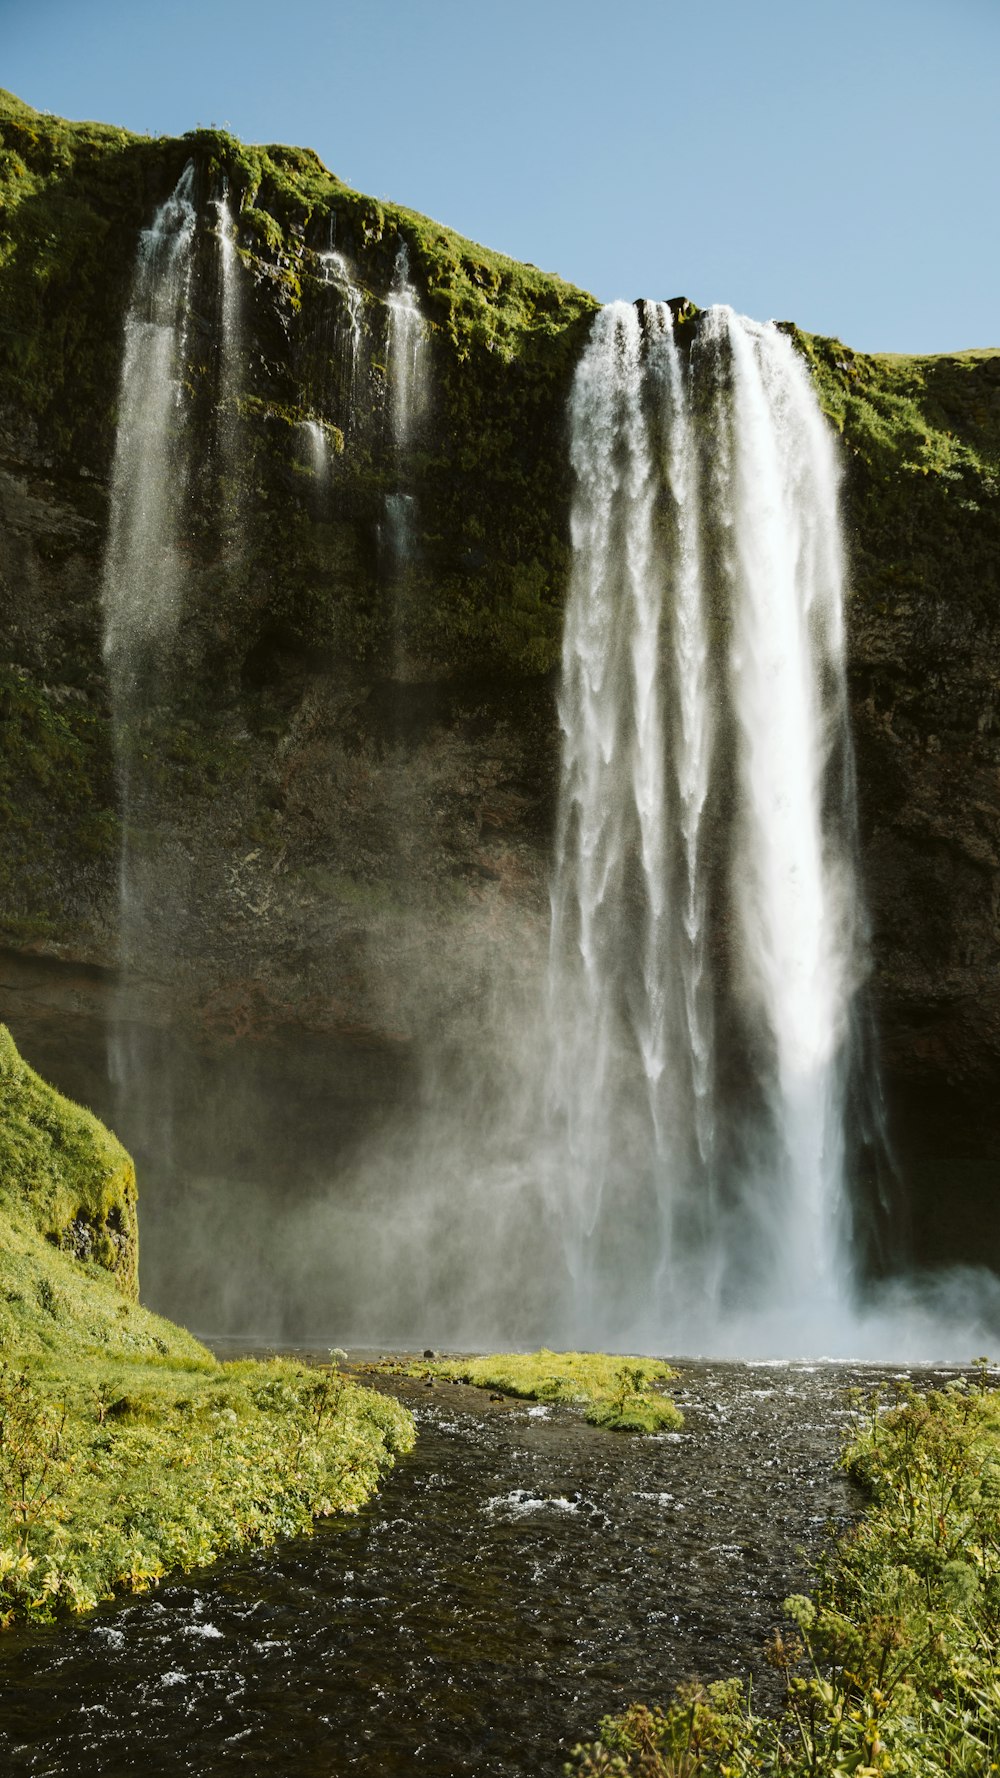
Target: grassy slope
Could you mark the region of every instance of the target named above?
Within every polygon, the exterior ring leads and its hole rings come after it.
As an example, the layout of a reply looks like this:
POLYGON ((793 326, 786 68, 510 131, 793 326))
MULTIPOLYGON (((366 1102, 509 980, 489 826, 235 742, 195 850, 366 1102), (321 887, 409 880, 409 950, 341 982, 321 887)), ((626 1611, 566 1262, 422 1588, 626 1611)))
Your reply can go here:
POLYGON ((579 1749, 567 1771, 577 1778, 700 1778, 805 1778, 808 1773, 830 1778, 871 1778, 888 1773, 927 1778, 994 1772, 1000 1759, 1000 1395, 969 1384, 924 1396, 904 1385, 894 1406, 874 1398, 860 1414, 846 1463, 870 1495, 868 1510, 857 1529, 840 1544, 811 1597, 794 1597, 785 1604, 794 1629, 776 1637, 769 1656, 786 1677, 787 1705, 775 1720, 755 1716, 738 1681, 684 1689, 664 1711, 639 1706, 601 1725, 601 1741, 579 1749))
POLYGON ((0 1032, 0 1624, 20 1615, 42 1620, 62 1609, 86 1609, 118 1588, 143 1590, 172 1568, 205 1564, 228 1549, 305 1532, 318 1515, 355 1510, 373 1492, 383 1471, 414 1442, 412 1420, 396 1403, 346 1381, 333 1369, 311 1369, 288 1361, 219 1363, 191 1335, 141 1308, 100 1261, 99 1245, 79 1259, 39 1231, 53 1223, 52 1208, 106 1201, 112 1179, 135 1201, 130 1160, 96 1119, 49 1089, 21 1063, 6 1032, 0 1032))
POLYGON ((586 1418, 594 1424, 618 1430, 652 1432, 678 1428, 684 1423, 679 1408, 657 1387, 677 1377, 677 1372, 660 1360, 580 1352, 554 1352, 544 1349, 532 1354, 511 1353, 472 1358, 426 1361, 412 1367, 414 1374, 439 1376, 531 1400, 585 1405, 586 1418))

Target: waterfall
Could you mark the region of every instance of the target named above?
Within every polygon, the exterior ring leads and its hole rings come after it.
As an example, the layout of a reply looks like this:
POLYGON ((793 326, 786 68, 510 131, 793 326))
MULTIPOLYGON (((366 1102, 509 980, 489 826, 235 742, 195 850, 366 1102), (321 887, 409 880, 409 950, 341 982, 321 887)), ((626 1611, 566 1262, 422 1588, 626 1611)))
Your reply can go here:
POLYGON ((329 473, 329 446, 326 433, 322 425, 314 419, 300 422, 305 437, 310 466, 318 484, 322 485, 326 480, 329 473))
POLYGON ((222 472, 229 480, 227 505, 233 517, 238 517, 239 457, 239 404, 243 379, 243 317, 235 223, 229 203, 228 185, 224 182, 221 196, 213 201, 219 250, 218 317, 219 366, 217 382, 216 438, 222 472))
POLYGON ((577 488, 571 519, 574 566, 564 633, 559 715, 563 736, 563 771, 552 891, 550 1005, 554 1034, 550 1098, 565 1126, 573 1205, 566 1226, 577 1242, 569 1262, 578 1294, 590 1295, 593 1248, 616 1159, 637 1116, 630 1089, 637 1071, 645 1084, 645 1112, 657 1152, 667 1139, 667 1060, 674 1047, 664 946, 667 939, 665 757, 659 660, 662 595, 653 549, 654 463, 645 410, 640 318, 634 307, 618 303, 600 312, 576 377, 572 402, 571 457, 577 488))
POLYGON ((738 811, 733 851, 734 906, 742 939, 740 992, 753 1022, 770 1036, 757 1061, 767 1113, 760 1155, 749 1159, 767 1183, 749 1202, 757 1238, 769 1256, 768 1283, 786 1301, 805 1291, 814 1302, 839 1296, 844 1266, 843 1053, 855 975, 853 862, 842 849, 853 828, 853 785, 830 784, 831 751, 846 732, 841 538, 838 517, 839 479, 832 438, 819 410, 806 370, 789 340, 772 325, 761 327, 720 308, 709 314, 704 333, 705 355, 728 394, 718 405, 720 517, 730 540, 724 577, 732 621, 728 668, 738 731, 738 811))
POLYGON ((549 1121, 578 1328, 603 1318, 610 1328, 675 1339, 743 1314, 839 1313, 851 1296, 843 1121, 852 997, 859 977, 843 634, 843 570, 835 451, 805 369, 787 336, 719 308, 700 318, 690 352, 680 351, 669 305, 613 303, 598 314, 575 376, 570 405, 573 558, 559 691, 562 767, 551 896, 549 1121))
POLYGON ((364 299, 345 257, 333 249, 317 254, 327 283, 337 294, 342 305, 342 318, 338 321, 337 336, 340 378, 344 396, 345 431, 349 429, 354 415, 363 339, 364 299))
POLYGON ((392 439, 397 452, 403 452, 411 442, 414 429, 422 415, 426 400, 426 336, 417 293, 410 280, 409 250, 405 240, 400 239, 396 255, 392 287, 387 299, 388 323, 387 344, 390 416, 392 439))
POLYGON ((159 208, 150 227, 141 233, 125 332, 117 433, 111 480, 109 532, 102 588, 105 655, 120 698, 128 678, 140 667, 143 652, 167 637, 176 619, 182 570, 179 549, 187 475, 182 385, 196 216, 192 200, 194 169, 189 161, 169 199, 159 208))
POLYGON ((109 1058, 112 1077, 124 1096, 154 1078, 135 1020, 133 986, 136 972, 146 967, 151 914, 166 876, 158 847, 150 849, 143 835, 155 825, 144 755, 158 749, 143 740, 153 720, 158 689, 168 673, 179 616, 184 574, 185 503, 190 475, 190 441, 184 384, 196 221, 193 164, 187 164, 173 193, 141 234, 126 320, 116 439, 111 479, 108 536, 102 581, 103 647, 108 669, 122 839, 119 860, 119 953, 121 984, 109 1058))

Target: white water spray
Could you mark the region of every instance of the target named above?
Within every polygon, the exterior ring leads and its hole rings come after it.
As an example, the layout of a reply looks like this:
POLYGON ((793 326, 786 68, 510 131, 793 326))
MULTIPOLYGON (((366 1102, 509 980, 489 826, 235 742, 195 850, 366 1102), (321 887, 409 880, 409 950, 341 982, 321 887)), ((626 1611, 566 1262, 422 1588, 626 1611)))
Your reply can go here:
POLYGON ((305 439, 309 464, 318 486, 324 485, 329 476, 330 462, 329 442, 324 428, 317 420, 308 420, 300 423, 305 439))
POLYGON ((665 770, 659 659, 662 589, 653 554, 654 463, 644 409, 641 326, 636 309, 618 303, 601 312, 577 375, 573 399, 571 456, 578 487, 571 520, 575 566, 565 622, 559 716, 564 738, 563 773, 552 892, 550 1015, 553 1033, 551 1100, 566 1133, 565 1168, 557 1167, 559 1190, 572 1196, 563 1211, 571 1241, 570 1264, 580 1295, 592 1291, 592 1248, 606 1195, 635 1121, 649 1119, 655 1148, 666 1139, 667 1058, 673 1046, 664 947, 667 925, 665 770), (636 1066, 645 1085, 645 1106, 636 1107, 632 1090, 636 1066))

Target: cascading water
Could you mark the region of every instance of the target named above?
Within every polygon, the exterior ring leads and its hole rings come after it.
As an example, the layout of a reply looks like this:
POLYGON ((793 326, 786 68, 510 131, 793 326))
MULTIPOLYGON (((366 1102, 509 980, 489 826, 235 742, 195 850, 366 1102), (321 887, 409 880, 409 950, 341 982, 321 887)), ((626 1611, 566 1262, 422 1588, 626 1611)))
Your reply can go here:
POLYGON ((329 469, 329 446, 325 429, 317 420, 301 421, 310 466, 318 484, 322 486, 328 477, 329 469))
POLYGON ((155 688, 167 671, 177 624, 184 571, 185 502, 190 472, 190 439, 183 384, 196 225, 193 164, 188 163, 170 197, 140 237, 129 308, 126 314, 118 425, 111 481, 109 528, 102 586, 103 648, 108 667, 122 835, 119 865, 119 956, 122 985, 110 1053, 111 1072, 120 1092, 134 1092, 143 1066, 129 992, 147 935, 149 908, 162 867, 141 837, 148 826, 141 732, 148 721, 155 688))
POLYGON ((408 244, 401 239, 397 250, 392 286, 387 299, 389 401, 392 438, 397 451, 404 451, 411 442, 414 429, 422 415, 426 401, 426 336, 417 293, 411 281, 408 244))
POLYGON ((342 313, 337 326, 337 348, 340 361, 339 368, 344 397, 342 405, 346 431, 350 427, 354 414, 363 344, 364 300, 345 257, 337 251, 329 250, 317 255, 326 282, 336 292, 342 306, 342 313))
POLYGON ((741 991, 751 1021, 769 1034, 757 1058, 766 1109, 762 1147, 747 1163, 760 1176, 748 1201, 759 1244, 766 1250, 768 1285, 784 1301, 807 1301, 820 1313, 843 1297, 846 1265, 843 1130, 845 1041, 857 963, 852 911, 858 896, 843 842, 854 826, 852 810, 832 802, 836 792, 853 800, 853 786, 829 782, 831 755, 846 733, 841 543, 838 516, 839 478, 833 445, 801 361, 789 340, 773 327, 757 327, 722 308, 708 316, 704 352, 728 383, 728 401, 719 403, 719 428, 727 436, 719 460, 728 472, 718 487, 722 522, 730 540, 724 570, 732 617, 728 672, 738 728, 738 811, 733 858, 734 905, 741 937, 741 991))
POLYGON ((131 298, 126 320, 118 424, 111 483, 109 533, 102 589, 105 657, 111 670, 116 701, 126 696, 146 649, 167 637, 176 619, 181 566, 178 548, 187 478, 182 383, 196 217, 193 201, 194 168, 188 162, 173 193, 140 238, 131 298))
POLYGON ((573 573, 566 619, 560 704, 564 757, 552 892, 550 1116, 563 1153, 548 1167, 562 1196, 578 1333, 592 1326, 684 1343, 746 1316, 825 1326, 850 1300, 843 1117, 851 997, 858 978, 850 775, 843 769, 846 728, 838 477, 833 444, 794 346, 774 325, 760 326, 719 308, 701 319, 686 363, 666 304, 617 304, 600 311, 577 372, 571 403, 573 573))
POLYGON ((611 1196, 617 1222, 624 1202, 622 1179, 607 1189, 623 1158, 638 1180, 644 1136, 654 1161, 670 1141, 673 1075, 666 1064, 677 1048, 667 956, 666 765, 659 660, 663 595, 654 550, 655 461, 647 423, 640 319, 636 309, 620 303, 601 312, 578 372, 573 397, 571 456, 578 487, 572 517, 574 569, 565 625, 559 716, 564 737, 562 785, 552 895, 550 1010, 554 1035, 551 1100, 567 1136, 566 1169, 557 1168, 558 1189, 572 1192, 566 1225, 575 1246, 569 1261, 579 1296, 592 1296, 602 1208, 611 1196), (642 1104, 634 1099, 636 1073, 645 1082, 642 1104))
POLYGON ((218 312, 219 368, 217 383, 216 434, 222 471, 229 481, 227 505, 238 516, 239 454, 239 402, 243 379, 243 321, 236 225, 229 202, 228 186, 224 184, 221 196, 214 200, 219 248, 218 312))

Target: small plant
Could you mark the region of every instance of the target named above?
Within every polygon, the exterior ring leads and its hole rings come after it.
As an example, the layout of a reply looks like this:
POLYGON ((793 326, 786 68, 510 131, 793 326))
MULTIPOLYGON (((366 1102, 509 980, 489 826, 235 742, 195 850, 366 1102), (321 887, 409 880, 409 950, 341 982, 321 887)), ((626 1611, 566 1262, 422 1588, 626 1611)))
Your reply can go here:
POLYGON ((56 1500, 64 1485, 68 1461, 66 1446, 67 1408, 40 1398, 28 1374, 5 1363, 0 1365, 0 1506, 19 1556, 27 1553, 35 1527, 53 1516, 56 1500))

